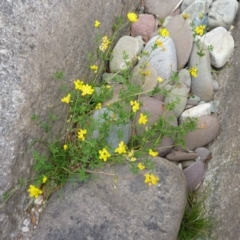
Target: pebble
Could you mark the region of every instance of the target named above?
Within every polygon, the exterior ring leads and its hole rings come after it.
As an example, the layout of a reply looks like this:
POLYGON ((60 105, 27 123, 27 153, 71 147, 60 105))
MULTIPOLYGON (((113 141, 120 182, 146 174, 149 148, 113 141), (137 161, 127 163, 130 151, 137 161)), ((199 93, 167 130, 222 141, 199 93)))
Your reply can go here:
POLYGON ((192 77, 192 81, 191 90, 192 94, 199 96, 201 99, 207 102, 212 100, 213 98, 213 86, 212 81, 211 68, 209 52, 206 48, 203 50, 204 56, 200 57, 199 56, 198 54, 199 50, 196 43, 194 43, 192 52, 190 58, 189 63, 189 67, 196 67, 198 70, 197 77, 192 77))
POLYGON ((199 156, 199 160, 203 162, 205 162, 208 157, 210 153, 210 152, 207 148, 203 147, 198 147, 200 148, 196 148, 194 152, 198 154, 199 156))
POLYGON ((196 162, 193 160, 184 160, 186 161, 181 161, 182 168, 184 169, 188 167, 194 163, 196 162))
POLYGON ((173 151, 167 155, 166 158, 171 161, 176 161, 189 160, 193 160, 197 158, 199 156, 198 153, 190 152, 174 151, 173 151))
POLYGON ((26 218, 23 222, 24 227, 25 226, 28 227, 30 223, 30 219, 26 218))
POLYGON ((176 10, 177 7, 181 4, 182 0, 170 0, 172 1, 166 0, 145 0, 144 2, 146 11, 151 14, 155 15, 158 19, 163 19, 167 17, 169 15, 176 10))
POLYGON ((164 38, 159 35, 157 35, 149 40, 144 49, 144 51, 148 53, 147 57, 145 54, 142 58, 141 57, 140 64, 144 64, 146 62, 150 62, 157 71, 159 77, 163 78, 165 80, 169 80, 172 74, 172 73, 177 71, 177 63, 176 52, 174 44, 171 38, 170 37, 166 37, 164 38), (157 47, 156 49, 152 50, 152 48, 157 40, 159 40, 163 42, 163 48, 161 47, 157 47))
POLYGON ((213 81, 213 88, 214 92, 217 92, 218 91, 220 86, 218 81, 214 80, 213 81))
POLYGON ((201 116, 207 115, 211 115, 211 104, 209 103, 203 103, 205 104, 201 104, 184 111, 180 117, 180 122, 184 122, 186 119, 190 117, 191 118, 197 118, 201 116))
POLYGON ((22 232, 26 233, 27 231, 28 233, 30 229, 28 229, 30 228, 26 226, 21 228, 22 232))
POLYGON ((209 28, 212 29, 220 26, 225 28, 228 30, 229 30, 232 24, 237 13, 239 4, 238 1, 234 0, 216 0, 218 1, 213 1, 211 8, 209 10, 209 28))
POLYGON ((218 27, 205 34, 201 39, 201 41, 206 43, 205 44, 209 46, 213 46, 213 50, 211 51, 210 52, 210 59, 211 65, 217 68, 220 68, 224 66, 227 62, 233 53, 234 49, 234 41, 231 32, 227 31, 224 27, 218 27))
POLYGON ((142 37, 145 42, 146 42, 150 39, 150 35, 154 32, 156 31, 156 21, 153 15, 147 14, 140 14, 137 22, 132 23, 131 26, 131 34, 133 37, 140 36, 142 37))
POLYGON ((133 38, 135 37, 127 36, 122 36, 118 41, 113 49, 112 54, 113 57, 110 60, 109 64, 110 70, 112 73, 116 73, 124 69, 131 68, 136 64, 137 60, 136 56, 141 52, 144 46, 144 42, 140 36, 133 38), (127 55, 129 60, 124 60, 124 51, 127 55), (126 61, 130 62, 130 66, 126 66, 126 61))
POLYGON ((205 171, 205 166, 203 162, 200 161, 192 163, 190 166, 189 166, 183 170, 183 172, 186 178, 187 183, 187 187, 188 191, 192 191, 196 190, 203 180, 205 171))

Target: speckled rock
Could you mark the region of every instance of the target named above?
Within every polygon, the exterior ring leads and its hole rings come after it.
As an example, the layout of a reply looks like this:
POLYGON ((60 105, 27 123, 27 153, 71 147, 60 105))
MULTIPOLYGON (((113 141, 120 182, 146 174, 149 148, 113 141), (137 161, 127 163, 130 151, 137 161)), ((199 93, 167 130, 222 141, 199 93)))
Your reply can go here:
POLYGON ((204 41, 206 45, 212 45, 213 47, 213 51, 210 51, 210 59, 211 65, 217 68, 220 68, 224 66, 229 59, 233 53, 234 49, 234 41, 232 36, 230 32, 229 32, 223 27, 217 27, 209 32, 204 36, 203 36, 201 41, 204 41))
POLYGON ((137 36, 141 36, 144 40, 146 42, 149 40, 150 36, 156 29, 156 21, 153 15, 147 14, 140 14, 137 22, 132 23, 131 26, 131 35, 135 37, 137 36))
POLYGON ((203 51, 205 55, 201 57, 196 53, 199 51, 198 48, 195 43, 194 43, 192 52, 190 58, 189 63, 189 67, 195 67, 199 70, 198 71, 197 77, 192 77, 192 80, 191 91, 193 94, 198 96, 203 100, 207 102, 212 100, 213 98, 213 86, 212 81, 211 68, 209 52, 205 46, 203 51))
POLYGON ((190 88, 191 78, 189 73, 186 69, 182 69, 179 73, 179 80, 180 84, 178 84, 174 87, 173 88, 165 98, 164 101, 167 104, 173 102, 178 102, 173 110, 172 110, 177 118, 181 115, 184 110, 186 106, 188 94, 190 90, 190 88))
POLYGON ((190 152, 174 151, 173 151, 167 155, 166 158, 167 159, 171 161, 177 161, 188 160, 192 160, 196 159, 199 155, 198 153, 190 152))
POLYGON ((188 61, 192 49, 193 41, 193 35, 188 22, 183 19, 182 15, 178 15, 174 17, 173 17, 166 26, 170 33, 170 37, 171 37, 175 45, 177 58, 177 67, 178 69, 182 69, 188 61))
POLYGON ((217 1, 213 1, 213 3, 209 11, 209 28, 212 29, 221 26, 229 30, 233 22, 238 10, 239 5, 238 1, 234 0, 219 0, 217 1))
POLYGON ((142 51, 144 44, 143 40, 140 36, 133 38, 135 37, 127 36, 122 36, 118 41, 114 48, 113 47, 112 56, 113 56, 109 63, 110 71, 114 73, 114 72, 118 72, 122 70, 127 68, 123 55, 124 51, 128 56, 128 61, 132 63, 130 67, 131 69, 136 62, 137 61, 136 56, 138 54, 142 51))
POLYGON ((182 122, 188 118, 190 117, 191 118, 197 118, 201 116, 207 115, 211 115, 211 104, 209 103, 203 103, 205 104, 201 104, 184 111, 180 117, 180 121, 182 122))
POLYGON ((209 149, 208 149, 204 147, 201 147, 196 149, 193 151, 199 155, 199 158, 195 159, 197 160, 201 160, 199 161, 205 162, 208 157, 210 154, 210 153, 209 149))
POLYGON ((182 171, 172 163, 162 158, 156 157, 151 159, 155 162, 154 174, 160 177, 159 185, 147 186, 144 182, 144 176, 141 174, 134 176, 127 165, 116 165, 112 167, 106 167, 103 171, 112 175, 107 176, 98 173, 88 183, 70 182, 64 187, 60 193, 55 193, 48 202, 38 227, 34 232, 34 240, 54 240, 58 239, 81 240, 92 239, 96 240, 135 239, 147 239, 176 240, 178 232, 182 219, 186 202, 186 180, 182 171))
POLYGON ((142 92, 144 92, 146 94, 151 91, 156 87, 158 83, 157 79, 158 75, 156 70, 152 65, 151 63, 147 63, 144 67, 140 67, 142 66, 139 64, 134 67, 131 73, 132 73, 132 75, 129 81, 130 81, 130 83, 135 85, 137 86, 141 86, 142 88, 142 92), (144 76, 144 73, 146 73, 146 76, 144 76), (149 71, 149 75, 148 73, 149 71))
POLYGON ((168 80, 171 76, 172 72, 177 70, 177 63, 176 52, 174 44, 171 38, 170 37, 166 37, 164 38, 159 35, 157 35, 149 40, 144 49, 145 52, 149 52, 148 53, 147 57, 145 54, 141 59, 139 64, 143 64, 145 62, 150 62, 157 71, 158 75, 165 80, 168 80), (157 39, 161 40, 164 45, 163 49, 162 47, 158 47, 152 51, 152 47, 157 39))
POLYGON ((196 1, 192 1, 192 3, 181 13, 185 13, 190 15, 189 16, 188 20, 189 22, 194 21, 195 18, 199 16, 200 13, 204 14, 208 13, 210 5, 211 5, 212 1, 213 0, 194 0, 196 1))
POLYGON ((189 150, 194 150, 195 148, 202 147, 204 146, 210 142, 215 138, 216 138, 219 132, 220 127, 219 123, 217 119, 211 116, 202 116, 198 118, 197 126, 195 130, 186 134, 185 141, 186 147, 178 147, 180 146, 175 147, 175 149, 180 150, 184 149, 189 150))
POLYGON ((187 182, 187 187, 188 191, 192 191, 196 190, 203 180, 205 171, 205 166, 203 162, 199 161, 198 162, 192 163, 190 166, 183 170, 183 172, 186 178, 187 182))
POLYGON ((145 0, 144 3, 146 10, 148 13, 156 15, 158 19, 163 19, 165 18, 177 9, 177 7, 181 4, 182 0, 174 0, 170 1, 166 0, 145 0))

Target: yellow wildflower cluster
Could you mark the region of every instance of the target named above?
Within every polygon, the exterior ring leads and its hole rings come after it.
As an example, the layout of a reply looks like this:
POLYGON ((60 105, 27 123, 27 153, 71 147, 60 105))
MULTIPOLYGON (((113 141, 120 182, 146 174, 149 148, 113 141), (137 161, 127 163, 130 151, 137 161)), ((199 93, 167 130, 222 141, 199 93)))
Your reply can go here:
POLYGON ((101 43, 99 47, 99 49, 103 52, 105 52, 107 48, 108 48, 111 43, 111 42, 108 37, 109 36, 105 36, 103 37, 102 38, 101 43))
POLYGON ((87 130, 85 129, 81 129, 77 132, 78 136, 78 140, 79 139, 83 141, 85 140, 85 135, 87 134, 87 130))
POLYGON ((91 65, 90 68, 94 73, 97 73, 98 70, 98 66, 96 65, 91 65))
POLYGON ((68 149, 68 145, 66 144, 65 145, 64 143, 63 148, 65 151, 68 149))
POLYGON ((140 106, 140 103, 135 100, 136 101, 130 101, 131 107, 132 105, 132 110, 134 113, 138 111, 140 106))
POLYGON ((99 150, 99 159, 104 161, 108 161, 106 160, 111 156, 109 152, 108 152, 106 148, 101 149, 103 150, 99 150))
POLYGON ((153 156, 154 157, 158 155, 158 152, 155 152, 151 149, 149 149, 149 155, 153 156))
POLYGON ((66 94, 68 95, 64 97, 60 100, 64 103, 68 103, 67 104, 70 102, 71 98, 71 94, 66 94))
POLYGON ((153 174, 144 174, 145 178, 145 183, 149 185, 149 186, 158 184, 159 178, 153 174))
POLYGON ((165 48, 164 47, 164 46, 163 42, 159 39, 158 38, 155 42, 155 44, 159 47, 165 48))
POLYGON ((189 14, 185 13, 183 13, 182 16, 185 20, 189 18, 191 16, 189 14))
POLYGON ((145 115, 141 113, 138 121, 139 124, 146 124, 148 122, 147 115, 145 115))
POLYGON ((133 12, 129 12, 127 15, 128 20, 131 22, 137 22, 138 21, 138 17, 137 14, 136 14, 133 12))
POLYGON ((169 36, 169 32, 166 28, 162 28, 159 30, 159 34, 163 37, 165 37, 169 36))
POLYGON ((195 27, 194 31, 196 35, 202 36, 204 34, 206 27, 205 25, 202 25, 195 27))
POLYGON ((45 176, 43 176, 42 183, 46 183, 47 179, 47 177, 45 176))
POLYGON ((97 28, 100 26, 101 22, 97 20, 95 20, 94 27, 97 28))
POLYGON ((191 76, 196 78, 198 73, 198 69, 196 67, 192 67, 188 69, 188 73, 189 72, 191 76))
POLYGON ((163 80, 161 77, 157 77, 157 81, 160 83, 164 81, 163 80))
POLYGON ((87 84, 84 84, 83 81, 81 81, 78 79, 74 81, 75 89, 78 90, 82 91, 82 95, 81 93, 82 96, 88 95, 92 95, 94 91, 94 89, 92 88, 93 87, 87 84))
POLYGON ((145 167, 141 162, 140 164, 139 162, 138 167, 140 170, 144 170, 145 168, 145 167))
POLYGON ((38 188, 33 185, 30 185, 28 190, 30 198, 31 197, 39 198, 37 197, 42 194, 42 191, 38 188))
POLYGON ((134 157, 134 150, 133 150, 129 151, 129 153, 127 155, 128 160, 132 162, 136 161, 137 159, 138 158, 134 157))
POLYGON ((95 110, 101 109, 102 108, 102 104, 100 103, 99 103, 95 106, 95 110))
POLYGON ((123 141, 121 141, 118 146, 119 147, 115 149, 115 153, 122 154, 126 153, 127 151, 126 152, 127 147, 123 141))
POLYGON ((145 77, 151 74, 151 71, 140 71, 140 74, 145 77))

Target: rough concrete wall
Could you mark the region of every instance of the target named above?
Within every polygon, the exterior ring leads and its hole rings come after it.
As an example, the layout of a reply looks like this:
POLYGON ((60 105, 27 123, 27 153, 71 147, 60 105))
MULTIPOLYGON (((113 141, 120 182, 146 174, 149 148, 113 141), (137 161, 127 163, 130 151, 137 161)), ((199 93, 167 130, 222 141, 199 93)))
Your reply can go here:
MULTIPOLYGON (((31 168, 32 160, 30 151, 26 152, 28 146, 34 138, 43 136, 43 131, 32 122, 31 117, 35 112, 42 120, 46 119, 49 112, 56 114, 61 120, 54 130, 57 134, 63 127, 65 109, 60 101, 62 94, 59 90, 59 83, 52 79, 53 74, 58 70, 63 70, 65 74, 64 82, 70 85, 74 79, 79 78, 84 79, 89 73, 86 55, 96 48, 94 41, 95 33, 99 31, 103 34, 110 34, 112 25, 116 16, 125 14, 130 10, 135 10, 140 1, 136 0, 53 0, 0 0, 0 7, 0 132, 0 195, 14 187, 20 177, 30 178, 32 174, 31 168), (93 25, 95 18, 102 22, 100 30, 94 29, 93 25)), ((27 200, 26 189, 16 193, 4 207, 0 209, 0 227, 1 239, 10 239, 14 237, 19 227, 19 222, 23 215, 27 200)))

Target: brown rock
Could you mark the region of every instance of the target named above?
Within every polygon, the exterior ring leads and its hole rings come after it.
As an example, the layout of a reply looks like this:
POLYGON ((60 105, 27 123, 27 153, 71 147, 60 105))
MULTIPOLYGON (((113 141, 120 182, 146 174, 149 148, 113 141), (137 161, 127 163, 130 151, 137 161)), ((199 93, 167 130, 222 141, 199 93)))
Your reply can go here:
POLYGON ((196 159, 199 155, 197 153, 191 152, 184 152, 178 151, 174 151, 172 152, 166 156, 167 159, 171 161, 175 161, 188 160, 192 160, 196 159))

